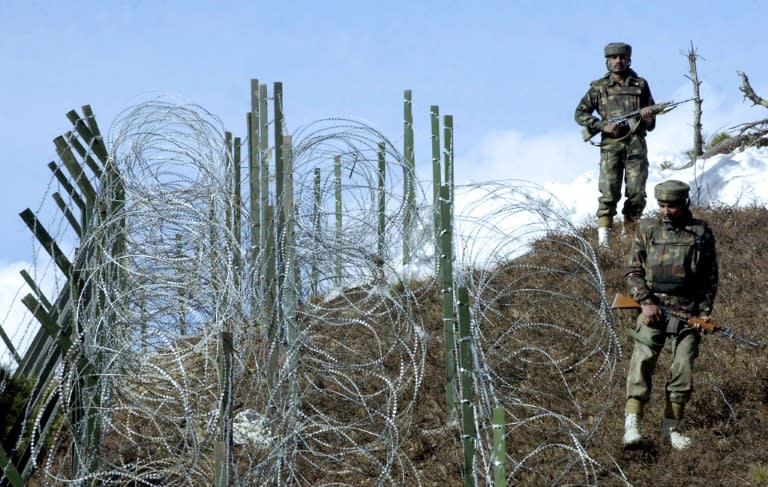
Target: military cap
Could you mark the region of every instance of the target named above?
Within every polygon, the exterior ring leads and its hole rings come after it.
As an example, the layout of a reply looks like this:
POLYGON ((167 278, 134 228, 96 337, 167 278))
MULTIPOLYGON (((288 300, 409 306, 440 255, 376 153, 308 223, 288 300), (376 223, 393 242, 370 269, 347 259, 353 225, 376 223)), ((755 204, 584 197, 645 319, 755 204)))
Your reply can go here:
POLYGON ((605 57, 608 57, 616 55, 624 55, 630 59, 632 51, 632 47, 628 44, 621 42, 614 42, 606 45, 604 51, 605 57))
POLYGON ((659 201, 674 203, 677 202, 684 202, 688 200, 690 188, 689 185, 681 181, 675 180, 668 180, 658 184, 654 188, 654 192, 655 198, 659 201))

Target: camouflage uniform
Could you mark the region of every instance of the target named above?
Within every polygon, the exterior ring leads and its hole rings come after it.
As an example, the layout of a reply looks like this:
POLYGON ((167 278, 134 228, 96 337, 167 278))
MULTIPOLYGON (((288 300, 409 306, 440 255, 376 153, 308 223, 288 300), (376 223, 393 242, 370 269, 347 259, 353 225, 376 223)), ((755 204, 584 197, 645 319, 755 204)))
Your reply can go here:
MULTIPOLYGON (((705 222, 694 218, 686 208, 684 217, 677 222, 666 222, 659 219, 644 219, 640 221, 629 255, 625 279, 628 294, 642 304, 654 303, 661 306, 693 315, 710 315, 718 284, 718 268, 714 234, 705 222)), ((670 375, 666 384, 667 403, 686 404, 690 398, 693 387, 692 374, 693 363, 698 354, 700 333, 683 325, 678 319, 667 315, 661 322, 648 326, 644 314, 640 314, 632 333, 635 339, 627 380, 627 399, 633 398, 644 404, 650 397, 652 376, 660 353, 666 341, 670 344, 673 356, 670 375)))
MULTIPOLYGON (((616 138, 602 132, 600 145, 601 153, 600 160, 598 209, 596 213, 599 226, 611 227, 621 195, 622 180, 626 182, 625 191, 626 198, 622 212, 626 221, 634 223, 639 219, 646 205, 646 197, 645 186, 648 175, 647 147, 645 140, 646 133, 655 129, 655 120, 647 122, 638 117, 627 126, 622 127, 622 132, 616 138)), ((654 104, 648 82, 628 67, 625 73, 626 79, 621 83, 613 79, 610 72, 599 79, 592 81, 588 90, 577 106, 574 117, 576 122, 583 127, 590 136, 601 132, 608 118, 621 115, 654 104), (600 120, 592 113, 596 111, 601 116, 600 120)))

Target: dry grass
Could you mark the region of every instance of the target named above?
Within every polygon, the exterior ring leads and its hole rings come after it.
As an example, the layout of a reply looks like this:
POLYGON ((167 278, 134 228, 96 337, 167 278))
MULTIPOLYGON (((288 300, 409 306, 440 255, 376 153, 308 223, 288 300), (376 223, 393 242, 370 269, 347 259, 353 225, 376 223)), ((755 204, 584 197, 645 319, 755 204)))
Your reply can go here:
MULTIPOLYGON (((613 459, 631 485, 728 486, 768 485, 768 451, 764 447, 768 429, 768 362, 763 348, 753 349, 718 336, 707 336, 703 340, 695 371, 696 390, 688 407, 684 427, 696 443, 689 451, 675 451, 657 441, 663 410, 663 387, 670 360, 668 351, 662 354, 654 380, 654 392, 647 408, 644 431, 649 440, 641 449, 625 450, 621 445, 623 430, 623 376, 619 377, 620 391, 592 440, 590 454, 601 459, 613 459)), ((722 208, 695 212, 696 216, 707 220, 714 230, 718 245, 721 283, 713 317, 736 333, 764 345, 768 336, 768 303, 766 299, 764 278, 768 273, 768 208, 755 207, 742 209, 722 208)), ((418 445, 418 427, 413 433, 419 471, 432 473, 425 476, 426 485, 461 485, 459 445, 448 437, 443 438, 446 454, 424 456, 423 452, 440 446, 433 443, 418 445)), ((631 238, 619 234, 611 247, 598 256, 609 296, 616 292, 624 292, 623 269, 631 238)), ((443 340, 435 339, 428 352, 430 361, 439 365, 427 367, 423 393, 440 403, 442 395, 442 370, 439 366, 443 340)), ((512 479, 514 485, 564 485, 563 480, 556 481, 522 473, 512 479)), ((514 448, 517 452, 533 450, 541 439, 532 434, 514 437, 514 448)), ((617 327, 633 321, 634 315, 620 310, 615 316, 617 327)), ((628 485, 606 471, 600 485, 628 485)), ((631 352, 631 339, 623 334, 621 346, 626 360, 631 352)), ((547 388, 546 377, 536 377, 538 388, 547 388)), ((541 257, 540 265, 547 266, 546 258, 557 259, 556 255, 541 257)), ((441 338, 441 331, 436 327, 429 335, 441 338)), ((595 234, 595 228, 584 228, 585 236, 595 234)), ((484 329, 485 334, 499 333, 504 330, 484 329)), ((514 318, 520 310, 508 309, 509 316, 514 318)), ((509 321, 499 320, 498 327, 508 326, 509 321)), ((423 309, 434 317, 440 311, 423 309)), ((500 281, 496 286, 503 289, 506 284, 500 281)), ((562 285, 562 281, 554 281, 553 286, 562 285)), ((516 276, 505 274, 511 280, 516 276)))
MULTIPOLYGON (((664 377, 669 365, 669 353, 662 354, 655 379, 655 390, 646 411, 645 432, 650 440, 640 449, 626 450, 620 445, 623 425, 623 372, 615 379, 613 400, 607 404, 590 404, 605 395, 603 383, 583 381, 588 390, 578 391, 580 404, 599 409, 604 416, 585 444, 588 456, 601 462, 596 476, 600 485, 672 485, 721 486, 768 485, 768 451, 764 447, 768 426, 768 364, 763 348, 752 349, 720 337, 709 336, 704 339, 695 372, 696 388, 683 425, 696 444, 690 451, 674 451, 657 441, 657 430, 662 418, 664 377), (626 481, 615 476, 622 471, 626 481)), ((407 457, 423 486, 461 486, 463 457, 458 430, 445 425, 442 300, 438 286, 421 284, 415 293, 417 322, 425 324, 425 360, 422 380, 400 440, 401 454, 407 457)), ((720 208, 695 213, 709 222, 717 236, 721 277, 714 318, 737 333, 762 344, 768 334, 768 303, 765 299, 763 278, 768 272, 768 232, 765 228, 768 210, 759 207, 742 209, 720 208)), ((556 408, 573 398, 563 398, 557 378, 533 371, 529 364, 503 359, 494 373, 513 391, 519 384, 535 386, 537 397, 546 402, 540 406, 556 408)), ((495 308, 482 331, 486 337, 502 336, 513 322, 532 312, 556 321, 563 308, 540 303, 494 301, 493 296, 483 296, 495 308)), ((585 485, 577 477, 557 477, 566 456, 546 450, 510 477, 510 485, 585 485)), ((623 290, 623 268, 631 238, 619 235, 611 247, 598 255, 608 296, 623 290)), ((371 473, 361 460, 358 471, 315 470, 308 465, 297 465, 311 485, 334 480, 345 485, 374 485, 371 473)), ((542 420, 538 431, 531 429, 508 434, 507 446, 509 458, 519 459, 549 441, 548 420, 542 420)), ((580 281, 564 280, 561 275, 531 274, 537 288, 558 289, 578 296, 580 281)), ((521 266, 563 268, 558 252, 548 252, 545 244, 538 244, 537 253, 527 255, 521 266)), ((520 287, 521 278, 513 265, 497 273, 488 289, 504 290, 520 287)), ((360 417, 350 405, 328 403, 320 395, 313 406, 340 420, 350 415, 360 417)), ((580 351, 571 343, 550 343, 553 337, 540 334, 528 338, 568 356, 580 351)), ((301 379, 307 401, 312 398, 312 383, 332 387, 323 376, 312 377, 308 370, 301 379)), ((360 334, 351 337, 358 348, 340 348, 338 353, 357 354, 371 346, 370 337, 360 334)), ((116 437, 107 442, 113 454, 130 456, 157 455, 157 451, 124 451, 116 437)), ((332 344, 337 342, 332 329, 346 330, 317 323, 317 332, 332 344)), ((587 361, 573 373, 589 377, 601 364, 587 361)), ((581 307, 569 319, 574 322, 590 323, 589 309, 581 307)), ((631 339, 622 333, 621 348, 626 361, 631 350, 631 339)), ((634 319, 630 313, 620 312, 615 315, 618 328, 634 319)), ((510 413, 528 414, 512 404, 504 405, 510 413)), ((416 478, 403 478, 403 485, 416 485, 416 478)), ((584 228, 584 235, 592 238, 595 228, 584 228)), ((406 403, 415 399, 406 393, 402 395, 406 403)), ((381 366, 387 370, 395 365, 384 361, 381 366)), ((196 484, 190 477, 183 484, 196 484)), ((396 319, 382 314, 381 320, 396 319)), ((371 382, 372 390, 381 387, 371 382)))
MULTIPOLYGON (((695 391, 686 413, 684 427, 694 441, 694 448, 680 453, 655 442, 663 411, 663 385, 670 361, 668 353, 663 353, 658 365, 654 383, 654 392, 646 412, 645 431, 653 441, 645 448, 632 451, 623 450, 620 446, 623 404, 617 403, 599 441, 614 456, 633 485, 693 485, 720 486, 767 485, 764 475, 768 454, 764 446, 768 428, 768 365, 763 346, 757 349, 744 346, 720 337, 708 336, 703 339, 695 370, 695 391)), ((764 345, 768 334, 768 302, 765 295, 765 276, 768 271, 768 233, 765 226, 768 210, 758 207, 742 209, 722 208, 695 212, 696 216, 708 220, 717 238, 720 272, 720 285, 713 318, 738 334, 764 345)), ((622 265, 630 244, 629 237, 621 237, 601 258, 601 265, 609 291, 623 291, 622 265)), ((626 354, 631 353, 631 340, 626 338, 623 344, 626 354)), ((620 316, 619 321, 632 320, 633 316, 620 316)))
MULTIPOLYGON (((695 372, 696 390, 688 408, 684 426, 695 442, 694 449, 681 452, 659 443, 657 437, 663 411, 663 385, 670 362, 669 352, 663 353, 658 365, 653 396, 647 408, 645 432, 649 440, 641 449, 625 450, 621 445, 623 430, 623 375, 618 378, 618 395, 588 446, 590 455, 608 467, 600 481, 600 485, 671 485, 722 486, 767 485, 768 450, 763 447, 768 431, 768 365, 763 348, 753 349, 717 336, 707 336, 703 341, 695 372), (622 471, 626 482, 615 477, 616 467, 622 471)), ((721 278, 714 318, 737 333, 762 344, 768 334, 768 302, 765 298, 763 280, 768 271, 768 232, 763 225, 768 218, 768 209, 756 207, 743 209, 721 208, 694 213, 710 223, 717 237, 721 278)), ((462 485, 462 455, 457 433, 443 427, 440 417, 444 418, 441 301, 436 293, 434 299, 420 298, 421 321, 434 327, 428 329, 427 362, 421 393, 423 399, 414 412, 414 427, 405 444, 426 486, 462 485)), ((624 263, 631 242, 630 237, 619 235, 611 247, 598 255, 608 296, 624 291, 623 278, 624 263)), ((508 455, 517 458, 541 445, 542 436, 525 432, 508 441, 508 455)), ((500 334, 525 311, 524 303, 505 307, 505 319, 487 323, 482 333, 488 335, 500 334)), ((543 478, 540 472, 527 474, 524 470, 511 479, 513 485, 566 485, 566 479, 543 478)), ((557 253, 540 252, 528 258, 543 267, 559 267, 546 259, 558 259, 557 253)), ((514 273, 500 272, 496 289, 519 286, 503 280, 520 279, 514 273)), ((539 390, 557 391, 557 383, 547 384, 544 376, 533 377, 539 390)), ((563 286, 563 280, 556 276, 542 277, 537 286, 563 286)), ((632 322, 635 315, 621 311, 615 315, 617 327, 632 322)), ((623 334, 621 346, 626 361, 631 353, 631 339, 623 334)), ((524 366, 521 370, 508 370, 510 382, 525 376, 524 366)), ((563 459, 541 455, 539 462, 551 461, 553 467, 563 459)), ((584 228, 585 236, 595 234, 595 228, 584 228)), ((556 347, 568 348, 562 344, 552 344, 556 347)))

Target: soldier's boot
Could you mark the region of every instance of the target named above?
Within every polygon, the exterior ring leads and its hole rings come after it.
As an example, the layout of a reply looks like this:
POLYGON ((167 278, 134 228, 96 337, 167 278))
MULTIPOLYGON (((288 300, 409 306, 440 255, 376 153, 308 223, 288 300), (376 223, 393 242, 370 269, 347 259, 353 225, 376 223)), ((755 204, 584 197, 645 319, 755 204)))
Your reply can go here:
POLYGON ((612 232, 610 228, 604 227, 598 227, 598 247, 605 247, 610 246, 611 242, 611 234, 612 232))
POLYGON ((664 418, 662 423, 661 436, 662 443, 669 442, 674 449, 681 450, 685 449, 691 446, 692 442, 690 438, 679 432, 679 420, 672 418, 664 418))
POLYGON ((611 244, 611 240, 612 228, 613 224, 612 217, 608 216, 602 216, 598 218, 598 247, 606 247, 611 244))
POLYGON ((642 436, 640 430, 640 415, 636 413, 628 413, 625 417, 624 433, 622 441, 625 447, 639 444, 642 440, 642 436))
POLYGON ((665 400, 665 406, 664 417, 661 429, 661 437, 662 443, 669 442, 674 449, 682 450, 690 447, 692 442, 690 438, 680 433, 679 428, 680 421, 683 419, 685 404, 681 402, 672 402, 668 396, 665 400))
POLYGON ((623 226, 622 232, 624 236, 631 236, 635 233, 638 223, 639 217, 632 216, 628 215, 624 215, 623 226))
POLYGON ((624 434, 622 440, 624 446, 627 447, 638 444, 643 440, 640 430, 640 422, 642 418, 644 406, 644 403, 635 397, 631 397, 627 399, 625 407, 625 415, 624 434))

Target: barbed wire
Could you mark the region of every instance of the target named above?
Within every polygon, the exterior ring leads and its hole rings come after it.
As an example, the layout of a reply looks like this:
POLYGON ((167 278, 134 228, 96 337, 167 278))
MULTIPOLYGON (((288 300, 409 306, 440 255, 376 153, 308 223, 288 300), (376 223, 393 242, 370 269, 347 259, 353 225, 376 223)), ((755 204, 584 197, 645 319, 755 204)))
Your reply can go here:
MULTIPOLYGON (((123 485, 213 485, 220 464, 221 419, 231 407, 233 444, 226 461, 235 485, 359 485, 362 478, 376 485, 423 485, 425 473, 413 451, 420 426, 419 409, 438 379, 428 374, 430 350, 438 343, 442 352, 442 321, 425 313, 439 293, 435 272, 433 209, 394 145, 370 125, 344 119, 326 119, 294 132, 292 150, 294 205, 272 199, 278 222, 270 239, 262 242, 251 231, 263 224, 247 199, 236 206, 232 197, 235 173, 221 121, 198 106, 154 100, 124 111, 112 127, 108 143, 113 178, 100 186, 101 217, 82 237, 78 251, 83 293, 73 307, 76 341, 59 367, 56 383, 61 415, 49 439, 37 479, 50 484, 93 482, 123 485), (410 189, 418 200, 409 235, 403 223, 410 189), (231 382, 223 375, 227 333, 232 337, 231 382), (404 258, 403 237, 410 239, 412 255, 404 258), (233 225, 234 213, 242 216, 241 233, 233 225)), ((456 282, 470 293, 478 439, 477 476, 490 482, 494 472, 492 408, 505 407, 510 474, 595 484, 598 472, 618 468, 592 448, 595 434, 616 393, 621 354, 593 247, 564 216, 556 200, 541 189, 518 180, 457 187, 453 202, 456 282)))
POLYGON ((509 470, 513 476, 524 473, 529 482, 556 485, 573 481, 588 485, 598 484, 597 472, 612 468, 612 459, 590 457, 589 447, 619 388, 621 349, 618 335, 614 329, 596 253, 582 232, 565 217, 566 213, 557 198, 537 185, 522 181, 507 181, 457 187, 457 200, 469 201, 468 205, 457 209, 455 239, 461 279, 472 297, 473 339, 475 346, 475 382, 478 392, 478 425, 484 448, 481 452, 482 470, 492 485, 493 408, 503 406, 506 410, 507 439, 516 445, 509 470))

